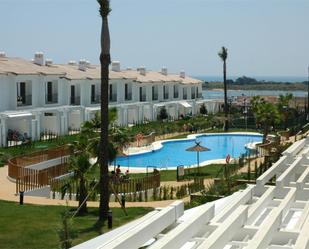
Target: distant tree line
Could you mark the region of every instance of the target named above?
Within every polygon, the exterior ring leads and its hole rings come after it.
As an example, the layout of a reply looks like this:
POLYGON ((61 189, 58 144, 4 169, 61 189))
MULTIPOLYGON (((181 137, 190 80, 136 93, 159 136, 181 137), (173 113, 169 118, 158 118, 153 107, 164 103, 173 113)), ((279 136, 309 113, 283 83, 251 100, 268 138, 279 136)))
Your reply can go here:
MULTIPOLYGON (((241 76, 243 77, 240 77, 235 80, 229 79, 227 80, 228 88, 228 89, 235 90, 288 90, 286 91, 295 90, 307 90, 307 83, 306 81, 300 82, 281 82, 273 81, 257 80, 254 78, 249 77, 245 76, 241 76)), ((223 89, 224 85, 223 82, 209 82, 205 81, 203 84, 203 88, 206 89, 223 89)))

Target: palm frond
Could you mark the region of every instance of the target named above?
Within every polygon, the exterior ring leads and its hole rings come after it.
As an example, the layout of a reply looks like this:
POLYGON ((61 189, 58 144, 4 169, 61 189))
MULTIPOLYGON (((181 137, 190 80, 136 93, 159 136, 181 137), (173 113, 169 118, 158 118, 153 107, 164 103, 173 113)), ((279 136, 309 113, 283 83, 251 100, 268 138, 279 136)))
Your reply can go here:
POLYGON ((107 17, 111 11, 110 4, 110 0, 97 0, 98 4, 100 5, 99 12, 102 18, 103 17, 107 17))

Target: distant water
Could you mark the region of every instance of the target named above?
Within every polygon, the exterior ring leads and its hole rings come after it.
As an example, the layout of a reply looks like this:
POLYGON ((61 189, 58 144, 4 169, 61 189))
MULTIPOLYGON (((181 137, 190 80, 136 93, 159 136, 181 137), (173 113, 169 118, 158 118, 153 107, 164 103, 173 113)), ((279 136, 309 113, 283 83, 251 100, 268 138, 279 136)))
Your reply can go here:
MULTIPOLYGON (((262 80, 266 81, 281 82, 301 82, 308 81, 308 78, 304 76, 246 76, 248 77, 256 79, 262 81, 262 80)), ((213 81, 214 82, 223 81, 222 76, 196 76, 198 79, 211 82, 213 81)), ((235 80, 241 76, 229 76, 226 78, 230 79, 235 80)))
MULTIPOLYGON (((292 91, 264 90, 228 90, 228 97, 232 97, 243 96, 243 95, 248 96, 258 96, 256 95, 263 96, 275 96, 284 95, 287 93, 291 93, 296 97, 307 97, 307 92, 305 91, 292 91)), ((203 90, 203 95, 204 99, 223 99, 224 97, 224 91, 222 90, 203 90)))

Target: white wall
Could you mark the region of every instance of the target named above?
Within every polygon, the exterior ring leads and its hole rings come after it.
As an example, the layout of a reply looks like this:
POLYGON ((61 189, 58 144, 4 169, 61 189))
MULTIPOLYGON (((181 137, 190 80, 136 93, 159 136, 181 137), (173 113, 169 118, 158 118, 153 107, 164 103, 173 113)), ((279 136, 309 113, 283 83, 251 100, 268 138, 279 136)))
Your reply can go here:
POLYGON ((41 130, 43 131, 48 130, 46 131, 51 131, 55 133, 60 133, 60 123, 58 115, 52 116, 44 116, 44 114, 43 114, 41 122, 41 130))
POLYGON ((68 120, 68 126, 72 129, 76 129, 80 128, 81 122, 81 116, 79 111, 73 111, 75 112, 70 112, 68 116, 69 116, 68 118, 69 122, 68 120))

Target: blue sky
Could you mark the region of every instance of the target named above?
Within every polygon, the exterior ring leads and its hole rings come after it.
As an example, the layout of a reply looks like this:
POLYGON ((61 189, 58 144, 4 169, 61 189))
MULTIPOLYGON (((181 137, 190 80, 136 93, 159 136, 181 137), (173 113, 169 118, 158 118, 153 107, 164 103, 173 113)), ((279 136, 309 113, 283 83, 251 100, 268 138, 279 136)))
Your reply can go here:
MULTIPOLYGON (((111 0, 112 12, 110 18, 110 27, 112 43, 112 59, 120 61, 123 67, 137 67, 142 65, 149 69, 158 70, 164 65, 172 72, 178 72, 183 69, 190 75, 220 75, 222 70, 220 61, 217 55, 218 51, 223 44, 229 49, 228 70, 229 75, 268 76, 306 76, 309 62, 309 0, 111 0)), ((77 61, 81 58, 85 58, 94 63, 98 63, 100 26, 101 22, 98 12, 98 6, 96 0, 0 0, 0 30, 1 34, 0 43, 0 51, 4 51, 10 56, 32 58, 35 51, 43 51, 48 58, 52 58, 57 63, 65 63, 72 59, 77 61)))

